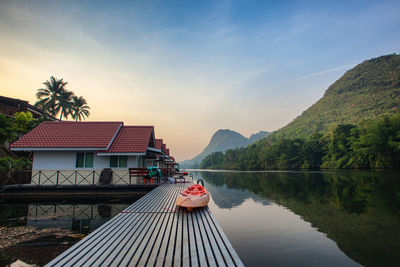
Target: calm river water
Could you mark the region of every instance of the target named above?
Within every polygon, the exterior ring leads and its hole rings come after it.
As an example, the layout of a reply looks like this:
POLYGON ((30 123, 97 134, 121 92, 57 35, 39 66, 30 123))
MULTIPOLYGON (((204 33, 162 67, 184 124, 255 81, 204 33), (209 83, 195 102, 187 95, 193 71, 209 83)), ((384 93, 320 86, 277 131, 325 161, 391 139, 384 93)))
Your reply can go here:
POLYGON ((211 194, 210 208, 246 266, 400 266, 400 173, 351 171, 333 172, 265 172, 261 173, 229 172, 214 172, 194 172, 194 178, 205 180, 205 185, 211 194))
MULTIPOLYGON (((195 179, 203 179, 212 197, 209 206, 215 216, 246 266, 400 266, 400 172, 349 171, 333 172, 242 172, 196 171, 192 173, 195 179)), ((16 259, 43 265, 76 242, 84 235, 92 231, 130 205, 135 200, 89 203, 44 203, 4 204, 0 205, 0 230, 4 236, 0 238, 0 242, 6 242, 6 231, 13 231, 15 238, 32 235, 28 239, 15 242, 12 246, 0 244, 0 265, 9 263, 16 259), (51 228, 61 228, 65 232, 61 237, 55 232, 46 233, 51 228), (20 234, 32 229, 41 229, 42 233, 20 234)))

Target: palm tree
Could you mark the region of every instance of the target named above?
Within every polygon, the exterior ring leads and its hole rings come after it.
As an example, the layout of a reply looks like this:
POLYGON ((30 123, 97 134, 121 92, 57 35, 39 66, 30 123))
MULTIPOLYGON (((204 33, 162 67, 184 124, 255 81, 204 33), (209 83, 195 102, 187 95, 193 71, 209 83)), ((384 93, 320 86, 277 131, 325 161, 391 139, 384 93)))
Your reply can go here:
POLYGON ((71 111, 71 109, 73 105, 73 100, 74 94, 72 91, 64 90, 59 94, 56 105, 56 109, 61 111, 60 114, 60 120, 61 120, 63 116, 67 119, 68 119, 68 115, 72 114, 71 111))
POLYGON ((63 79, 58 79, 52 75, 51 78, 42 84, 46 87, 38 89, 36 96, 39 100, 35 104, 35 106, 41 109, 54 117, 59 112, 60 106, 56 105, 62 92, 66 91, 65 87, 68 83, 63 81, 63 79))
POLYGON ((90 114, 90 110, 89 112, 90 107, 87 104, 86 100, 82 97, 81 96, 79 97, 73 96, 71 110, 71 115, 73 119, 81 121, 84 117, 88 117, 90 114))

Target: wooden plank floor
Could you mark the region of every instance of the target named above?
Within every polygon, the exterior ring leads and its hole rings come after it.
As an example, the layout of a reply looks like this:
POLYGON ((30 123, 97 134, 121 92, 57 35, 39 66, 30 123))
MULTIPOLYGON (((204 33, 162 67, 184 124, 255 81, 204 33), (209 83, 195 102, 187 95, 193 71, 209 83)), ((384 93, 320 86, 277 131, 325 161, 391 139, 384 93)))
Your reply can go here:
POLYGON ((50 262, 45 266, 243 266, 243 264, 208 207, 203 208, 188 212, 184 209, 176 207, 175 202, 177 195, 190 184, 186 183, 171 184, 166 183, 153 190, 117 215, 85 238, 50 262))

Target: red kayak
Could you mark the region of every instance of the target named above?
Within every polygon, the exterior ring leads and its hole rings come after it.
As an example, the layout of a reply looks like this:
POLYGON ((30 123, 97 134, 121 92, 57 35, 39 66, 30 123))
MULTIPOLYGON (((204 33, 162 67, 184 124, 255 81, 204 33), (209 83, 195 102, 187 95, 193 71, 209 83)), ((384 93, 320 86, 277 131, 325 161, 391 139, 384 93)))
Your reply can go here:
POLYGON ((209 192, 201 185, 200 184, 196 184, 191 186, 187 188, 179 194, 176 200, 176 205, 178 206, 187 208, 189 212, 190 211, 194 208, 207 206, 208 202, 209 202, 210 196, 209 192))
POLYGON ((184 176, 188 175, 188 172, 176 172, 173 174, 179 175, 183 175, 184 176))

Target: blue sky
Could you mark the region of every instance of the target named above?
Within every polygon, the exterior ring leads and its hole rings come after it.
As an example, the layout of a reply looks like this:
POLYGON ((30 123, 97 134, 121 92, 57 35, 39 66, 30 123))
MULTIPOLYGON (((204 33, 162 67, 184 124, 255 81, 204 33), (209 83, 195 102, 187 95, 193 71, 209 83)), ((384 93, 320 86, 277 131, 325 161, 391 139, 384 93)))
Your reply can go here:
POLYGON ((156 135, 165 139, 178 160, 188 159, 200 152, 217 129, 226 128, 235 130, 247 136, 260 130, 274 131, 287 124, 321 97, 326 89, 346 71, 364 60, 382 55, 400 52, 400 1, 100 1, 0 1, 0 94, 35 102, 35 90, 52 75, 68 80, 70 90, 85 97, 92 109, 90 120, 123 120, 127 124, 148 124, 156 126, 156 135))

